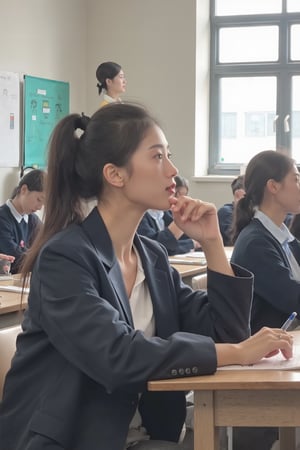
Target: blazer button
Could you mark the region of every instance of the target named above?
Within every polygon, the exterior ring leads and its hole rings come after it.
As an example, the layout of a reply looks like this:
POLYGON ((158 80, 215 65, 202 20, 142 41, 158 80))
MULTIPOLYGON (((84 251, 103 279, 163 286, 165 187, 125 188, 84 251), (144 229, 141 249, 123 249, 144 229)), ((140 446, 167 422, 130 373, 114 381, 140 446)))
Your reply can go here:
POLYGON ((192 374, 191 373, 191 369, 190 368, 186 368, 185 370, 185 374, 188 375, 192 374))
POLYGON ((195 374, 199 373, 198 372, 198 369, 195 365, 192 369, 192 373, 195 374))
POLYGON ((184 369, 182 368, 181 367, 178 371, 180 375, 184 375, 185 373, 184 369))
POLYGON ((176 369, 172 369, 171 374, 173 376, 177 376, 178 373, 176 369))

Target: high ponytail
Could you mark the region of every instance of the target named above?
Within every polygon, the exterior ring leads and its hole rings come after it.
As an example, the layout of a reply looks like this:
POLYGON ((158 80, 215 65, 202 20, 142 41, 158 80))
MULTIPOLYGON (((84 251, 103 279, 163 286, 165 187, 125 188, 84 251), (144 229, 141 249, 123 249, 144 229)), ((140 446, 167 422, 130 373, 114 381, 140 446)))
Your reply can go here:
POLYGON ((41 248, 53 235, 65 228, 71 223, 76 222, 80 222, 83 218, 80 197, 77 188, 77 176, 75 170, 75 161, 79 146, 80 139, 76 134, 75 129, 78 128, 78 121, 82 117, 77 114, 73 114, 66 117, 60 121, 54 130, 50 138, 49 144, 48 163, 48 169, 46 181, 44 216, 44 223, 32 246, 27 252, 22 267, 22 273, 25 279, 32 270, 34 263, 41 248))

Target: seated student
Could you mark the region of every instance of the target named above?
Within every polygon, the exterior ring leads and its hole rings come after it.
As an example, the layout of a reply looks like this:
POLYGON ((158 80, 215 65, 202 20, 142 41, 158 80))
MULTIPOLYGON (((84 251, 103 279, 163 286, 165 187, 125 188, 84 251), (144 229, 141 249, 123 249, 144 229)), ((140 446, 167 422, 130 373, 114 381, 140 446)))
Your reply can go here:
POLYGON ((0 253, 0 274, 6 274, 10 273, 11 267, 11 263, 13 263, 15 259, 15 257, 8 255, 0 253))
POLYGON ((141 235, 157 241, 165 246, 169 256, 177 254, 182 254, 200 248, 200 244, 196 241, 186 236, 182 230, 177 226, 173 219, 172 214, 168 211, 152 210, 148 210, 144 215, 138 227, 137 232, 141 235))
POLYGON ((178 175, 174 177, 175 185, 176 183, 175 192, 175 197, 186 196, 188 195, 189 189, 189 183, 187 179, 179 175, 178 175))
POLYGON ((300 240, 300 214, 295 214, 292 219, 289 227, 290 231, 294 237, 298 240, 300 240))
MULTIPOLYGON (((231 261, 248 269, 254 274, 254 292, 251 319, 251 329, 253 334, 263 326, 275 327, 279 329, 293 311, 297 312, 300 318, 300 244, 290 232, 284 223, 287 213, 296 214, 300 212, 300 176, 294 161, 286 155, 270 150, 259 153, 250 160, 245 173, 245 185, 246 195, 240 199, 236 206, 234 226, 234 239, 235 243, 231 261)), ((235 429, 234 434, 239 440, 244 432, 244 441, 250 443, 242 448, 249 449, 269 449, 277 434, 277 430, 268 430, 264 429, 256 430, 256 435, 252 435, 250 431, 235 429)))
POLYGON ((232 181, 231 186, 232 191, 233 195, 233 202, 225 204, 218 210, 218 215, 219 225, 224 245, 227 246, 232 246, 232 230, 233 216, 234 208, 237 202, 245 195, 244 184, 244 175, 240 175, 232 181))
POLYGON ((35 168, 23 176, 18 185, 14 190, 11 199, 7 200, 5 204, 0 207, 0 251, 6 254, 14 256, 15 259, 11 266, 11 273, 17 273, 20 269, 20 265, 22 257, 33 241, 41 224, 39 217, 34 212, 40 210, 44 203, 44 181, 45 173, 35 168))
POLYGON ((213 374, 217 367, 234 363, 250 364, 277 350, 287 358, 292 357, 292 339, 287 332, 265 328, 250 338, 248 325, 252 296, 253 275, 243 268, 229 264, 223 246, 214 205, 187 197, 175 198, 174 176, 178 173, 169 156, 169 147, 165 135, 154 119, 142 108, 127 104, 118 104, 113 107, 99 109, 88 122, 77 114, 68 115, 58 123, 52 136, 49 153, 44 226, 24 260, 23 275, 32 273, 28 303, 11 368, 6 377, 0 409, 0 450, 89 450, 110 449, 114 450, 193 449, 193 442, 177 444, 185 420, 186 406, 184 392, 151 392, 147 390, 147 380, 213 374), (173 212, 175 224, 202 244, 208 263, 208 291, 194 291, 182 282, 178 272, 170 266, 165 249, 155 241, 136 234, 138 224, 147 209, 169 209, 173 212), (97 197, 97 205, 85 220, 80 209, 81 199, 97 197), (79 139, 75 132, 77 127, 85 131, 79 139))

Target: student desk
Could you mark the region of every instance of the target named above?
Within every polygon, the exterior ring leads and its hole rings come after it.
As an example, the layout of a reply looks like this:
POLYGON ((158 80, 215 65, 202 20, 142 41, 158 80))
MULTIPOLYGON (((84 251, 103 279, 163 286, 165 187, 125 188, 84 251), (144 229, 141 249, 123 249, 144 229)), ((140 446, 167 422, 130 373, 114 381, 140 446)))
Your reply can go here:
MULTIPOLYGON (((19 323, 22 321, 23 313, 27 306, 28 294, 24 294, 22 300, 22 307, 21 304, 21 293, 2 290, 0 290, 0 328, 14 325, 19 323)), ((11 276, 13 277, 9 280, 4 280, 0 278, 0 286, 16 286, 20 287, 22 286, 19 274, 11 276)))
MULTIPOLYGON (((215 375, 152 381, 148 382, 148 389, 152 391, 183 391, 194 390, 194 450, 218 450, 218 426, 261 426, 280 427, 280 450, 296 450, 294 427, 300 427, 300 371, 258 370, 249 371, 245 370, 218 370, 215 375)), ((293 332, 295 339, 295 343, 300 344, 300 332, 293 332)))
POLYGON ((171 266, 175 268, 179 273, 181 277, 184 282, 185 283, 191 286, 192 286, 192 280, 193 276, 198 275, 207 271, 207 266, 205 265, 197 265, 179 264, 171 263, 171 266))

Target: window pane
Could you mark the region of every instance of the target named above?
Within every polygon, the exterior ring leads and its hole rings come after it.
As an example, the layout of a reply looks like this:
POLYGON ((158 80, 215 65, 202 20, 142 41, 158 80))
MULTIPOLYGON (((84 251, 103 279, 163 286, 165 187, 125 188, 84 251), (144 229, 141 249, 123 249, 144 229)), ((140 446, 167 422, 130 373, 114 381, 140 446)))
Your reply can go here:
POLYGON ((300 160, 300 76, 293 76, 292 79, 292 103, 291 126, 292 150, 292 156, 299 164, 300 160))
POLYGON ((254 26, 252 27, 244 27, 224 28, 220 29, 219 34, 220 41, 219 50, 219 61, 222 63, 241 62, 278 61, 278 26, 254 26))
POLYGON ((262 150, 276 148, 274 124, 276 110, 276 88, 277 82, 276 77, 235 77, 221 79, 220 94, 221 92, 220 107, 220 119, 222 134, 220 140, 219 163, 247 164, 251 157, 258 152, 262 150))
POLYGON ((291 28, 291 56, 290 54, 291 60, 300 60, 300 48, 299 44, 300 40, 300 25, 298 24, 296 25, 292 25, 291 28))
POLYGON ((300 4, 299 0, 287 0, 287 11, 290 12, 300 12, 300 4))
MULTIPOLYGON (((241 0, 216 0, 216 15, 233 15, 246 14, 244 15, 252 14, 275 13, 280 13, 282 10, 282 0, 253 0, 249 1, 241 0)), ((298 3, 299 8, 299 0, 290 0, 291 3, 298 3)))

